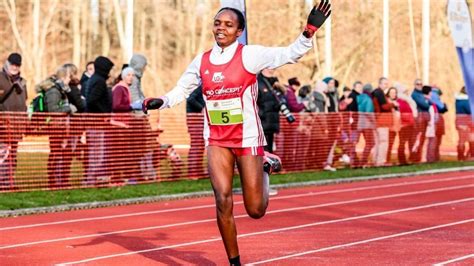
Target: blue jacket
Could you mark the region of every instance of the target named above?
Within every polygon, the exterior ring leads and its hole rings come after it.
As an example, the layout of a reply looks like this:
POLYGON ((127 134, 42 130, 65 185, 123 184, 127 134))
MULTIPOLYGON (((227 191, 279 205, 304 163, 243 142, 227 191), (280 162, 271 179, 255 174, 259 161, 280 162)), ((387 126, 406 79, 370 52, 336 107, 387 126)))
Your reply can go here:
POLYGON ((369 113, 369 112, 373 113, 374 111, 374 107, 372 99, 370 96, 364 93, 357 95, 357 97, 358 111, 361 112, 369 113))
POLYGON ((412 98, 415 102, 416 103, 418 112, 429 112, 429 109, 431 105, 430 101, 426 99, 424 94, 420 91, 415 89, 412 94, 411 96, 412 98))
POLYGON ((456 107, 456 114, 465 114, 470 115, 471 113, 470 107, 469 100, 468 96, 465 94, 457 94, 456 97, 455 105, 456 107))
POLYGON ((358 128, 359 130, 370 129, 375 129, 375 122, 374 106, 372 98, 368 94, 364 93, 357 95, 358 112, 359 110, 358 116, 359 114, 358 124, 358 128))
POLYGON ((435 88, 434 87, 433 92, 431 95, 431 100, 437 107, 440 114, 446 113, 448 110, 446 104, 442 102, 442 101, 439 94, 439 89, 435 88))

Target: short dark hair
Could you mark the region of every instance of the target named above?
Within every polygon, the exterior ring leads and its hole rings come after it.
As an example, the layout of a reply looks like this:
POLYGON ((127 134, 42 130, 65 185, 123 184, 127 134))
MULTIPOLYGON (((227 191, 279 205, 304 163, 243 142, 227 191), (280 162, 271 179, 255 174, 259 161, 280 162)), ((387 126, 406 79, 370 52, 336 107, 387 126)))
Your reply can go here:
POLYGON ((242 30, 243 31, 245 29, 246 25, 245 17, 241 11, 235 8, 229 7, 223 7, 217 12, 216 16, 223 11, 228 10, 233 12, 237 15, 239 26, 238 24, 238 29, 242 30))
POLYGON ((432 91, 432 87, 430 86, 425 85, 425 86, 422 87, 422 93, 426 95, 427 95, 432 91))
POLYGON ((364 84, 360 81, 356 81, 355 83, 354 81, 353 88, 355 88, 358 84, 362 85, 364 84))

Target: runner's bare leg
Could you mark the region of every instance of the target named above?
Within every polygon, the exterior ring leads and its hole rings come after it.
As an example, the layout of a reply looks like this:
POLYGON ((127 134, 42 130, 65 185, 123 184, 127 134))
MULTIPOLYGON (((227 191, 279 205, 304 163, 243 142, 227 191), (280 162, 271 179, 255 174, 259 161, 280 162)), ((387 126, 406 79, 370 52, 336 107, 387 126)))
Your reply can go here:
POLYGON ((242 190, 245 208, 249 216, 255 219, 258 219, 264 216, 269 202, 269 175, 263 171, 263 160, 262 156, 257 156, 249 155, 245 156, 237 157, 237 165, 239 170, 242 187, 242 190))
POLYGON ((237 241, 237 233, 233 213, 232 183, 233 179, 235 158, 230 149, 214 146, 208 146, 207 150, 209 174, 215 197, 217 214, 217 221, 227 254, 229 258, 233 258, 239 255, 239 251, 237 241))

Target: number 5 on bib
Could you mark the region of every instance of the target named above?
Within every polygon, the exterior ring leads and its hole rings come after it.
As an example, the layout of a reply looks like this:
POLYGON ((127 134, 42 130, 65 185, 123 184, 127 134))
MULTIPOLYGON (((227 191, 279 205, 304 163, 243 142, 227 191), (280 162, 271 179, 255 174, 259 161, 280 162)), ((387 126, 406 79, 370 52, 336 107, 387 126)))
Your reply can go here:
POLYGON ((232 98, 234 99, 218 100, 209 100, 206 105, 211 125, 230 125, 239 124, 243 123, 243 118, 242 107, 240 98, 232 98))

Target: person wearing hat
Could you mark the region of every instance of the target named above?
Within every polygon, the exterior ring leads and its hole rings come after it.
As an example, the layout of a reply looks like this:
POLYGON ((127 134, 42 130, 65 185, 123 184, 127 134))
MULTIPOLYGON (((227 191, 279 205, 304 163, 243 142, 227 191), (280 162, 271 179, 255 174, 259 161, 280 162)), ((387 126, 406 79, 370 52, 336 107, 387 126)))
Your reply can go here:
MULTIPOLYGON (((109 58, 102 56, 98 56, 94 62, 95 71, 87 83, 86 91, 87 112, 91 113, 104 114, 112 112, 112 93, 106 82, 114 65, 109 58)), ((94 185, 97 180, 103 180, 108 179, 108 174, 105 170, 106 157, 105 156, 105 146, 106 134, 105 130, 110 127, 104 123, 105 116, 94 116, 95 120, 91 125, 95 125, 91 128, 87 128, 87 137, 89 162, 86 171, 87 178, 83 184, 87 186, 94 185)))
MULTIPOLYGON (((1 116, 0 123, 0 190, 9 189, 14 188, 14 183, 13 179, 16 167, 16 159, 18 143, 22 138, 25 128, 25 123, 20 119, 23 114, 12 114, 8 116, 1 116)), ((26 80, 21 75, 20 70, 22 63, 22 58, 20 54, 16 53, 12 53, 8 57, 0 74, 0 112, 26 112, 27 108, 26 104, 27 96, 26 80)))

